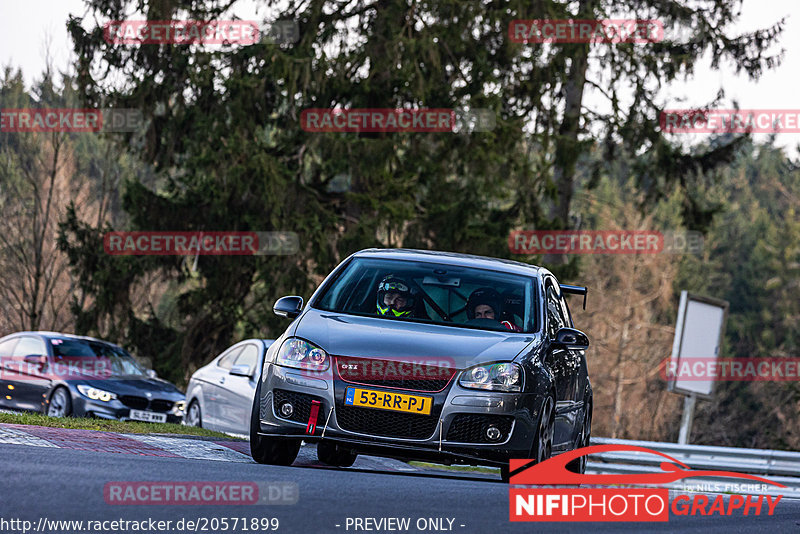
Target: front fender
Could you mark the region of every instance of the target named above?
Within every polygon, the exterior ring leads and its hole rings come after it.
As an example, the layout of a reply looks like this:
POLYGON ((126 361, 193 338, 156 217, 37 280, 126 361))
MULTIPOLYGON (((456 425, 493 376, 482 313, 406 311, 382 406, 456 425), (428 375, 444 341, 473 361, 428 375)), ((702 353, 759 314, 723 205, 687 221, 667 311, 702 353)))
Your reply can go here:
POLYGON ((193 379, 192 378, 187 388, 185 397, 186 399, 186 406, 187 410, 193 401, 197 401, 201 410, 201 414, 206 414, 205 403, 203 392, 202 383, 193 379))

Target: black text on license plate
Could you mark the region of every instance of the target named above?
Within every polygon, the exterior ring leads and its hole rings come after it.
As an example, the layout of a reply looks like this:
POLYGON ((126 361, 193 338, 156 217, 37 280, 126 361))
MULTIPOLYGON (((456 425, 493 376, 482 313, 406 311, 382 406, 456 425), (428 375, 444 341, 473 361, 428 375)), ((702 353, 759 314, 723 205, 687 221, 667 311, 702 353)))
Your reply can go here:
POLYGON ((345 404, 351 406, 366 407, 427 415, 431 413, 433 398, 431 397, 385 392, 352 387, 346 389, 345 404))

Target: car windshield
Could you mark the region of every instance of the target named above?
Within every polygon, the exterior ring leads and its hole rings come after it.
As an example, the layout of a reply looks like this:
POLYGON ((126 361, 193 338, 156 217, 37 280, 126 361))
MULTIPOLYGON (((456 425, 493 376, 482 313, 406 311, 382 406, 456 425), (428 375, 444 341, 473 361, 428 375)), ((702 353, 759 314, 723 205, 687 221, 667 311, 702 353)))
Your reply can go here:
POLYGON ((102 368, 104 372, 110 372, 111 376, 146 375, 146 370, 139 365, 130 354, 123 349, 106 343, 88 340, 65 338, 51 338, 50 342, 53 349, 55 363, 67 361, 72 362, 82 362, 97 361, 103 363, 102 368))
POLYGON ((536 331, 535 278, 469 267, 433 263, 365 258, 356 258, 325 287, 312 306, 327 311, 468 328, 529 333, 536 331))

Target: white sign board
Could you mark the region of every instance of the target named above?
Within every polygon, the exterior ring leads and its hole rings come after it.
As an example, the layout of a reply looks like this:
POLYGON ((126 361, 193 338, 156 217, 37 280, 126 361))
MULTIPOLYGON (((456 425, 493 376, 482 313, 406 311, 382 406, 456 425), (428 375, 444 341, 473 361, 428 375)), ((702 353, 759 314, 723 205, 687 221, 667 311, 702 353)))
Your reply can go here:
MULTIPOLYGON (((728 305, 726 301, 691 294, 682 290, 681 295, 673 347, 669 368, 678 370, 687 368, 692 369, 693 359, 698 369, 708 369, 711 361, 715 362, 719 357, 720 347, 727 315, 728 305)), ((668 389, 673 392, 707 398, 711 397, 714 389, 715 380, 704 373, 688 376, 678 371, 677 377, 668 381, 668 389)))

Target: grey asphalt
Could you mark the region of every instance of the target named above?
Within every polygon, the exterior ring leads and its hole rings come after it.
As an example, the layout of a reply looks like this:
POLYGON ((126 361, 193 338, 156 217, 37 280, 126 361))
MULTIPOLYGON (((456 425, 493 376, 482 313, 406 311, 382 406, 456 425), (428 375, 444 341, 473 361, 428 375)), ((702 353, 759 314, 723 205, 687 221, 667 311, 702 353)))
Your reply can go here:
MULTIPOLYGON (((171 520, 207 518, 279 518, 278 532, 307 533, 391 532, 387 530, 356 530, 346 527, 348 518, 410 517, 410 530, 396 532, 421 532, 415 526, 432 518, 451 518, 453 533, 603 532, 638 531, 670 532, 771 533, 800 532, 800 501, 781 500, 773 516, 737 516, 727 517, 671 516, 668 523, 509 523, 508 485, 491 475, 450 474, 432 470, 399 471, 379 461, 366 461, 367 468, 334 469, 314 465, 308 450, 304 451, 298 465, 290 467, 95 452, 17 445, 0 445, 0 521, 12 519, 28 520, 36 524, 43 517, 49 520, 171 520), (102 488, 107 481, 218 481, 297 482, 299 490, 299 503, 293 505, 189 506, 126 506, 105 504, 102 488)), ((4 532, 14 532, 7 523, 4 532)), ((237 528, 236 532, 255 532, 237 528)))

